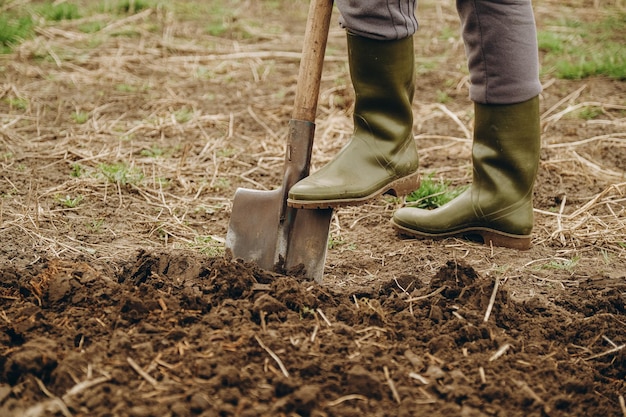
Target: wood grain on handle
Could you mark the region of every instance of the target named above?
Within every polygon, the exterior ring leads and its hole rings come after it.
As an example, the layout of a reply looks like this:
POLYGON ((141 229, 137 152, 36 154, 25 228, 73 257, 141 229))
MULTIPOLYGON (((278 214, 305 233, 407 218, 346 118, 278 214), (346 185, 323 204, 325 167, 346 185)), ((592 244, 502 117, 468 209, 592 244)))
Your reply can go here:
POLYGON ((315 121, 324 58, 333 6, 333 0, 311 0, 305 32, 302 55, 299 70, 295 100, 292 118, 296 120, 302 120, 311 122, 315 121))

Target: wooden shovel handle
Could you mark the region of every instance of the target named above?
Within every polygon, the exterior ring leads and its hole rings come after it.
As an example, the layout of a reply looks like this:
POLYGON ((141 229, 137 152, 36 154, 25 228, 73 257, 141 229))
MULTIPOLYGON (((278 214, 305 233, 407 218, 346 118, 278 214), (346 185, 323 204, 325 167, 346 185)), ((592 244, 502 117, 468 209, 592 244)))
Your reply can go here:
POLYGON ((333 0, 311 0, 306 27, 297 83, 294 107, 292 117, 293 119, 314 122, 316 115, 322 70, 328 35, 333 5, 333 0))

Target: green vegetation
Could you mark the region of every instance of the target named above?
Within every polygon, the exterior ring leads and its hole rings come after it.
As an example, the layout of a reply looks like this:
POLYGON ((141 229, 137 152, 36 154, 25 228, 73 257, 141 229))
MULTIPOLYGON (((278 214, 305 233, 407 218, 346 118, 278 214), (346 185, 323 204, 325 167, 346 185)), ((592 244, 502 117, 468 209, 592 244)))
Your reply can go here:
POLYGON ((302 320, 307 317, 314 317, 315 315, 315 309, 304 305, 301 309, 299 313, 300 320, 302 320))
POLYGON ((356 244, 352 242, 347 242, 343 237, 339 236, 330 236, 328 242, 328 246, 327 244, 328 249, 336 249, 340 248, 343 250, 348 250, 353 251, 357 249, 356 244))
POLYGON ((209 14, 211 17, 209 22, 206 28, 207 33, 213 36, 218 36, 222 35, 227 32, 229 28, 232 24, 234 20, 234 16, 232 14, 232 9, 226 8, 223 5, 215 4, 209 14))
POLYGON ((34 24, 31 17, 28 15, 17 16, 10 13, 3 12, 0 16, 0 53, 7 53, 11 51, 13 47, 32 36, 34 32, 34 24))
POLYGON ((596 118, 604 114, 603 108, 595 106, 590 106, 592 107, 586 107, 580 110, 577 115, 580 118, 586 120, 591 120, 596 118))
POLYGON ((115 90, 119 92, 132 93, 137 91, 137 88, 134 86, 127 84, 118 84, 115 86, 115 90))
POLYGON ((36 22, 40 20, 40 18, 44 21, 57 21, 77 19, 81 17, 78 6, 70 2, 52 2, 48 1, 40 4, 32 5, 28 2, 19 3, 12 7, 6 7, 0 16, 0 53, 8 53, 17 45, 34 35, 36 22))
POLYGON ((217 150, 216 155, 219 157, 223 158, 227 158, 231 157, 236 154, 236 149, 230 147, 227 147, 217 150))
MULTIPOLYGON (((199 20, 204 26, 206 33, 212 36, 241 40, 250 39, 259 34, 282 33, 283 28, 257 19, 243 19, 241 10, 245 7, 254 7, 270 15, 282 13, 286 0, 266 0, 262 2, 256 2, 251 6, 236 0, 211 0, 204 2, 167 2, 163 0, 101 0, 89 2, 75 0, 59 1, 48 0, 42 1, 24 1, 4 2, 0 1, 3 10, 0 14, 0 54, 9 53, 23 41, 36 36, 36 27, 50 25, 56 22, 75 20, 80 19, 77 29, 83 33, 94 34, 110 24, 111 18, 139 13, 147 9, 152 9, 175 14, 182 19, 199 20), (93 20, 89 17, 105 14, 112 16, 93 20)), ((141 30, 125 27, 116 31, 108 32, 108 36, 135 37, 141 36, 141 30)), ((142 30, 159 31, 162 20, 151 20, 151 26, 142 30)), ((87 41, 95 47, 102 41, 96 38, 87 41)))
POLYGON ((620 80, 626 80, 626 47, 623 33, 626 26, 626 12, 619 12, 603 19, 589 22, 566 19, 548 23, 550 30, 538 31, 539 49, 545 53, 543 60, 543 68, 544 72, 554 73, 555 77, 567 79, 580 79, 593 76, 606 76, 620 80))
MULTIPOLYGON (((133 14, 146 9, 153 6, 153 2, 142 0, 119 0, 116 4, 112 6, 113 10, 119 13, 133 14)), ((105 10, 109 11, 111 7, 108 1, 105 1, 105 10)))
POLYGON ((577 265, 580 260, 580 257, 576 256, 571 259, 564 259, 560 258, 553 260, 546 264, 542 266, 543 269, 562 270, 572 272, 577 265))
POLYGON ((81 17, 77 5, 69 2, 58 2, 51 3, 47 2, 38 7, 37 10, 38 14, 48 21, 55 21, 70 20, 77 19, 81 17))
POLYGON ((13 109, 21 110, 25 110, 28 108, 28 104, 29 104, 28 100, 21 98, 10 98, 10 97, 5 99, 5 102, 13 109))
POLYGON ((182 108, 174 112, 174 116, 176 121, 181 124, 190 121, 193 117, 194 113, 193 111, 186 108, 182 108))
POLYGON ((176 14, 184 19, 193 20, 202 20, 204 25, 204 29, 207 34, 211 36, 241 40, 250 39, 253 37, 253 33, 257 30, 261 33, 270 33, 277 30, 268 21, 260 22, 246 19, 242 19, 240 9, 243 7, 257 7, 275 10, 275 2, 271 2, 266 0, 246 5, 246 3, 235 0, 225 0, 221 1, 189 2, 177 2, 172 5, 176 14))
POLYGON ((441 90, 437 90, 436 94, 437 96, 437 102, 443 104, 447 103, 451 101, 451 99, 447 92, 441 90))
POLYGON ((196 250, 200 253, 209 257, 215 257, 224 255, 225 251, 225 244, 215 239, 211 236, 194 236, 194 242, 189 244, 190 248, 196 250))
POLYGON ((450 182, 442 179, 437 181, 433 179, 435 173, 431 173, 426 177, 421 180, 420 188, 414 191, 406 197, 407 204, 415 207, 427 209, 434 209, 452 200, 464 191, 468 187, 461 187, 453 189, 450 188, 450 182))
POLYGON ((211 187, 212 189, 217 191, 222 190, 227 190, 231 188, 231 184, 229 179, 228 178, 218 177, 220 178, 216 178, 213 182, 211 187))
POLYGON ((163 149, 156 145, 152 145, 150 149, 144 149, 140 151, 141 156, 153 158, 163 157, 165 155, 165 151, 163 149))
POLYGON ((71 118, 78 124, 83 124, 87 122, 89 118, 89 114, 88 112, 80 111, 76 111, 71 114, 71 118))
POLYGON ((142 172, 137 168, 128 166, 125 162, 118 162, 120 163, 108 164, 100 164, 99 167, 100 173, 110 182, 124 186, 132 184, 137 184, 143 180, 144 176, 142 172))
POLYGON ((72 164, 70 168, 71 168, 70 176, 73 178, 80 178, 84 173, 84 169, 80 164, 74 163, 76 164, 72 164))
POLYGON ((63 206, 67 208, 74 208, 78 206, 83 200, 83 196, 72 197, 68 195, 64 196, 56 196, 56 200, 63 206))
POLYGON ((105 221, 104 219, 93 219, 87 226, 87 228, 90 232, 95 233, 100 233, 105 221))
MULTIPOLYGON (((17 1, 10 4, 0 1, 0 6, 4 6, 0 15, 0 54, 10 53, 17 45, 34 36, 36 26, 44 25, 48 22, 55 22, 78 19, 99 13, 133 14, 151 7, 157 7, 159 2, 146 0, 102 0, 94 3, 71 1, 47 1, 41 2, 17 1)), ((82 24, 79 29, 85 33, 92 33, 96 32, 104 27, 104 23, 95 21, 82 24)))

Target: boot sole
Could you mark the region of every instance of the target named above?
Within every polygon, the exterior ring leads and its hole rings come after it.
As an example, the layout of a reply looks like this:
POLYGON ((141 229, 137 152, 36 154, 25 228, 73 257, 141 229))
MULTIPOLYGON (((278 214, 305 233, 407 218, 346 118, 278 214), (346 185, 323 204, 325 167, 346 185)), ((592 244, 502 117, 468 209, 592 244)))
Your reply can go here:
POLYGON ((448 232, 433 234, 417 231, 400 225, 391 220, 392 226, 396 229, 398 233, 405 236, 423 239, 440 239, 450 237, 461 237, 480 242, 486 245, 490 245, 520 250, 528 250, 531 246, 531 235, 516 235, 487 228, 479 227, 471 227, 452 232, 448 232), (477 236, 481 239, 476 239, 477 236))
POLYGON ((321 200, 305 200, 287 199, 287 206, 300 209, 325 209, 352 206, 357 206, 362 205, 384 194, 389 194, 397 197, 408 194, 419 188, 420 184, 420 176, 417 172, 395 180, 376 191, 364 197, 343 199, 321 200))

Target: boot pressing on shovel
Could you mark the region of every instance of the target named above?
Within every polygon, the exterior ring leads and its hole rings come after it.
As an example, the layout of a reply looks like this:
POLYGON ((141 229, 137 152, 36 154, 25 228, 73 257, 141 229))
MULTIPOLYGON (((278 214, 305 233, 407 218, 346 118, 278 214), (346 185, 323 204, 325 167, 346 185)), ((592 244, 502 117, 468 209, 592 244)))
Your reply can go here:
POLYGON ((284 168, 283 182, 280 188, 270 191, 266 191, 238 188, 234 196, 232 212, 226 239, 226 246, 232 253, 234 257, 255 263, 263 269, 272 270, 280 263, 287 270, 303 266, 305 277, 321 283, 327 248, 332 209, 310 210, 287 207, 288 190, 297 182, 308 175, 315 129, 315 118, 323 63, 333 5, 333 0, 312 0, 310 5, 299 72, 293 113, 290 121, 284 168))

